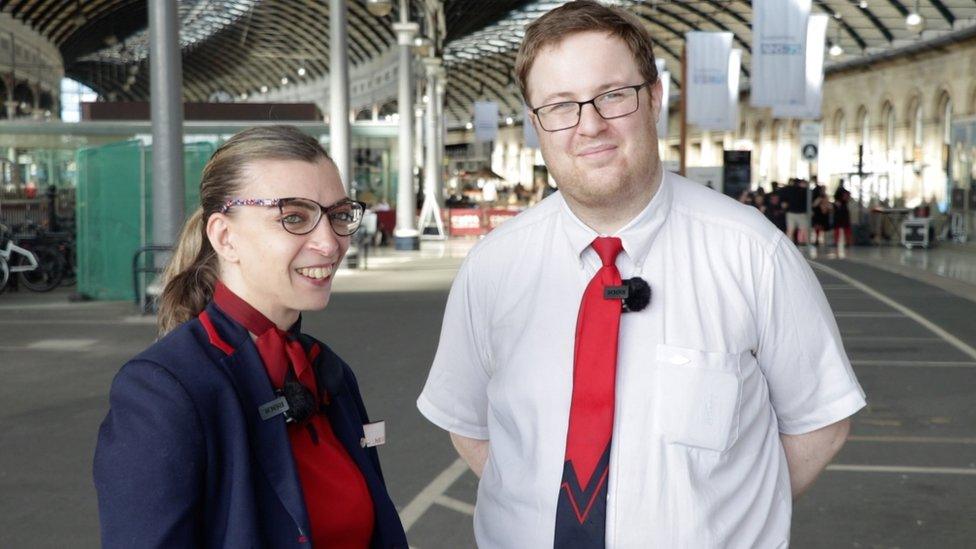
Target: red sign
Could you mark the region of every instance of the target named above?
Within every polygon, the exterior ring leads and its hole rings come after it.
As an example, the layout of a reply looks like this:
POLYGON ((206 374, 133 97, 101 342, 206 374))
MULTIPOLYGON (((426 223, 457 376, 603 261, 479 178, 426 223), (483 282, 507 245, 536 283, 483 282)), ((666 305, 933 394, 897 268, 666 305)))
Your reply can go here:
POLYGON ((451 236, 479 236, 485 233, 482 223, 482 211, 477 208, 467 208, 463 209, 449 209, 450 230, 451 236))

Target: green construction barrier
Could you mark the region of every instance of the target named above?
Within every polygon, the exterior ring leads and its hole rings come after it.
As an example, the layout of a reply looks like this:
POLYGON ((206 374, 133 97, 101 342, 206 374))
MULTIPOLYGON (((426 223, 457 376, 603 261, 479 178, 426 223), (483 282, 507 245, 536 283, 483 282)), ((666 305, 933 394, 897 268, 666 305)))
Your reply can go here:
MULTIPOLYGON (((152 152, 150 147, 144 147, 140 141, 128 141, 96 147, 80 149, 77 153, 76 162, 78 173, 76 215, 77 224, 78 292, 97 300, 135 300, 132 272, 132 264, 135 253, 142 247, 153 243, 151 186, 152 176, 152 152)), ((199 183, 203 168, 215 148, 213 143, 197 142, 184 145, 184 207, 187 216, 199 206, 199 183)))

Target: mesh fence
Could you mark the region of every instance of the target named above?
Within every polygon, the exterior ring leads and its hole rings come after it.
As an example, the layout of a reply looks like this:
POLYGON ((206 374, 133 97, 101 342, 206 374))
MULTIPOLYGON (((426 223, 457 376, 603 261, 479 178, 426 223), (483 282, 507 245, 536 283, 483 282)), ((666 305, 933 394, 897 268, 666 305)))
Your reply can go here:
MULTIPOLYGON (((136 297, 133 282, 133 258, 140 248, 153 243, 151 186, 152 176, 152 151, 138 140, 81 149, 77 152, 78 178, 76 212, 77 224, 78 292, 99 300, 131 300, 136 297)), ((199 183, 203 167, 216 146, 205 141, 184 145, 184 210, 188 216, 199 205, 199 183)))

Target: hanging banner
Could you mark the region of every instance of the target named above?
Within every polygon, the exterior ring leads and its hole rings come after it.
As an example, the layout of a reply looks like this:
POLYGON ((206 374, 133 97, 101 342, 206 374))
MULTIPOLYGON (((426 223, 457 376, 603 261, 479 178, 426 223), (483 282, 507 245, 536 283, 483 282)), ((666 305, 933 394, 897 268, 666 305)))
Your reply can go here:
POLYGON ((659 72, 659 78, 662 83, 662 99, 661 110, 657 126, 657 131, 659 139, 664 139, 668 137, 669 113, 669 101, 671 76, 669 71, 659 72))
POLYGON ((784 105, 774 105, 772 113, 775 118, 819 119, 822 115, 822 90, 824 78, 824 58, 826 37, 830 16, 826 14, 816 14, 809 17, 805 48, 806 64, 806 82, 805 99, 803 103, 784 105))
POLYGON ((475 142, 481 143, 494 141, 497 135, 498 129, 498 103, 489 101, 479 101, 474 103, 474 120, 475 142))
POLYGON ((657 126, 657 134, 660 140, 667 138, 668 133, 669 111, 670 79, 670 74, 666 69, 665 60, 658 57, 655 61, 658 77, 662 84, 662 93, 661 108, 657 126))
POLYGON ((807 36, 808 19, 812 0, 753 0, 753 37, 750 104, 756 107, 771 107, 778 104, 804 104, 806 93, 806 58, 804 53, 807 36))
POLYGON ((539 139, 532 121, 532 116, 529 111, 528 107, 526 107, 523 114, 523 138, 524 146, 530 148, 539 148, 539 139))
POLYGON ((734 118, 734 114, 730 112, 734 107, 729 100, 729 81, 732 33, 726 32, 687 32, 686 37, 686 51, 688 96, 687 121, 704 129, 735 129, 727 128, 730 118, 734 118))
POLYGON ((738 130, 739 119, 738 115, 739 105, 739 85, 742 54, 742 49, 732 49, 730 55, 728 65, 728 103, 727 118, 723 126, 710 129, 733 131, 738 130))

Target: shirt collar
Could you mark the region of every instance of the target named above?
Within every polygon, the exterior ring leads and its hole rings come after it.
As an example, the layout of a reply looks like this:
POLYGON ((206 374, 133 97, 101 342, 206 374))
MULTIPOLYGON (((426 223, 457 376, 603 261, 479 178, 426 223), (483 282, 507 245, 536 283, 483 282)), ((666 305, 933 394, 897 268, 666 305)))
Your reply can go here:
POLYGON ((627 224, 611 235, 601 235, 588 226, 575 215, 563 199, 562 210, 567 222, 563 223, 568 240, 575 255, 582 261, 582 255, 597 236, 614 236, 620 238, 625 252, 636 267, 640 269, 656 236, 665 222, 670 209, 672 192, 667 172, 662 171, 661 181, 657 190, 645 208, 627 224))
MULTIPOLYGON (((213 303, 232 320, 238 323, 254 335, 259 336, 271 329, 276 327, 272 321, 228 288, 222 281, 218 280, 215 285, 213 296, 213 303)), ((301 317, 286 331, 292 335, 297 335, 300 331, 301 317)))

